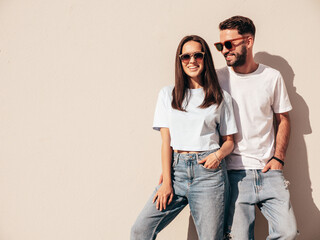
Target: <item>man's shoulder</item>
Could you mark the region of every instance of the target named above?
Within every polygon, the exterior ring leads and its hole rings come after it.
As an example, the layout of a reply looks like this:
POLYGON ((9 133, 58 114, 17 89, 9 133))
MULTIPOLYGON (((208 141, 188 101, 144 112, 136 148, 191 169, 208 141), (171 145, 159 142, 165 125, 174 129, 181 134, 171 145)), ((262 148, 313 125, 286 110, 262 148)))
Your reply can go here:
POLYGON ((229 78, 229 70, 227 66, 216 70, 217 75, 219 83, 220 83, 220 84, 223 88, 226 86, 224 86, 226 82, 229 78))
POLYGON ((222 89, 222 91, 224 98, 231 99, 231 95, 224 89, 222 89))
POLYGON ((232 102, 232 98, 230 94, 231 93, 229 93, 224 89, 222 88, 223 97, 223 101, 226 103, 228 103, 232 102))
POLYGON ((262 70, 260 71, 266 75, 273 76, 273 77, 277 77, 281 75, 279 71, 278 70, 267 65, 266 65, 259 63, 259 68, 262 70))
POLYGON ((226 75, 228 72, 229 71, 227 66, 226 66, 222 68, 216 69, 216 71, 218 78, 226 76, 226 75))

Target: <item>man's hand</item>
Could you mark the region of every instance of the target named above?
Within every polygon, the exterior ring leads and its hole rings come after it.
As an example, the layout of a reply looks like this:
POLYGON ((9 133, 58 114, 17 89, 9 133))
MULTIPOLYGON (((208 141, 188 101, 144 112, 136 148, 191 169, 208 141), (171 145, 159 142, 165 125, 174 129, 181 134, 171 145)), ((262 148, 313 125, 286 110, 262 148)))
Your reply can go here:
POLYGON ((274 159, 272 159, 269 163, 268 162, 262 170, 262 173, 264 173, 268 171, 269 170, 282 170, 283 168, 282 164, 276 160, 274 159))

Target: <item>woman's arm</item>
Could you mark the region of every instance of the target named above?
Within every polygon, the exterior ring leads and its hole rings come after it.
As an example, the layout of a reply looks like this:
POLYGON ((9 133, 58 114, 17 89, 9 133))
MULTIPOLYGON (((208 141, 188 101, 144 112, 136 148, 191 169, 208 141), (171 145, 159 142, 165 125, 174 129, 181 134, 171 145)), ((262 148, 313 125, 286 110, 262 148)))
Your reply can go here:
POLYGON ((233 135, 229 135, 225 136, 222 136, 222 141, 223 143, 221 147, 216 153, 216 154, 220 161, 232 152, 234 148, 234 139, 233 135))
POLYGON ((222 136, 222 139, 223 143, 220 149, 217 151, 209 155, 205 158, 198 162, 200 164, 204 163, 204 167, 207 168, 211 168, 213 169, 218 167, 222 159, 224 158, 231 153, 234 147, 234 144, 233 135, 229 135, 225 136, 222 136))
POLYGON ((155 195, 153 199, 153 203, 157 200, 156 208, 161 211, 166 208, 166 206, 170 204, 172 202, 173 196, 173 192, 171 175, 172 155, 172 149, 170 145, 170 133, 168 128, 162 128, 160 129, 162 140, 161 154, 162 166, 163 182, 161 186, 155 195))

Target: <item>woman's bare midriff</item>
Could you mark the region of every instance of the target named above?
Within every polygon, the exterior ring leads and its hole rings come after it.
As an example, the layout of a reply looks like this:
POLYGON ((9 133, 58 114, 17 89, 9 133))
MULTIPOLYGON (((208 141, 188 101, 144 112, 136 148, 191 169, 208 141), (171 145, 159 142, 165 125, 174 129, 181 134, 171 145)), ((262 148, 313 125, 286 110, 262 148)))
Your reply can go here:
POLYGON ((174 152, 183 154, 194 153, 200 153, 203 151, 186 151, 178 150, 174 150, 174 152))

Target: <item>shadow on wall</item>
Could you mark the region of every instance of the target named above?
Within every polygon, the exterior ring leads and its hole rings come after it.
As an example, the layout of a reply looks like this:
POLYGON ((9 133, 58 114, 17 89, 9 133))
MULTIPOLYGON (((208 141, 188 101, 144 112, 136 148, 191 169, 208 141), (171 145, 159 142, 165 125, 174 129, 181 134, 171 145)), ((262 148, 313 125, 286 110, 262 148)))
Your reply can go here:
MULTIPOLYGON (((287 152, 285 170, 284 169, 285 176, 291 183, 289 188, 291 196, 291 202, 293 206, 300 234, 298 239, 309 240, 320 239, 320 228, 317 226, 320 221, 320 213, 312 198, 312 192, 309 171, 308 158, 306 145, 304 139, 304 135, 312 134, 309 118, 309 110, 307 105, 303 98, 297 93, 293 83, 295 75, 292 68, 284 58, 264 52, 257 52, 254 58, 256 62, 264 64, 274 68, 280 71, 284 79, 293 109, 290 113, 291 123, 291 134, 290 143, 287 152)), ((268 232, 268 225, 261 213, 258 213, 256 218, 255 235, 255 239, 266 239, 268 232)), ((190 215, 187 240, 197 240, 197 233, 191 216, 190 215)))
MULTIPOLYGON (((262 63, 280 71, 284 79, 293 109, 290 113, 291 123, 291 134, 289 147, 287 151, 285 170, 284 169, 285 177, 291 182, 290 186, 291 202, 293 206, 300 234, 299 239, 308 240, 320 239, 320 230, 318 225, 320 221, 320 213, 312 198, 312 191, 309 173, 308 155, 304 136, 312 133, 309 118, 309 109, 305 101, 297 92, 293 84, 295 75, 293 70, 286 60, 284 58, 264 52, 257 52, 254 58, 256 62, 262 63)), ((257 234, 257 239, 264 239, 265 235, 260 237, 257 234)), ((257 226, 257 229, 264 228, 264 226, 257 226)), ((261 230, 256 233, 262 232, 261 230)))

